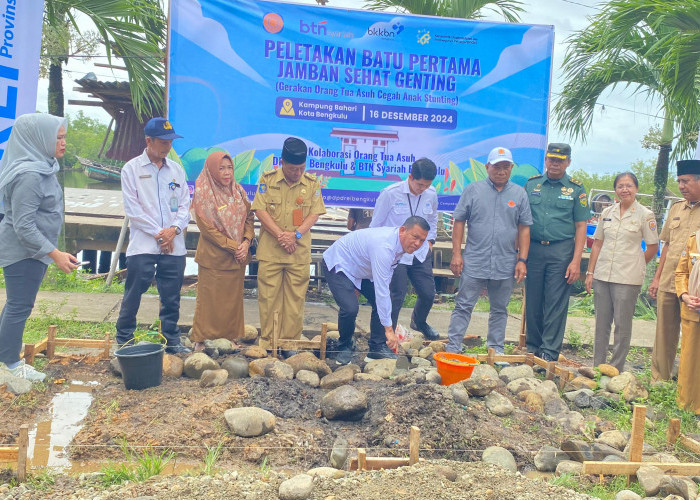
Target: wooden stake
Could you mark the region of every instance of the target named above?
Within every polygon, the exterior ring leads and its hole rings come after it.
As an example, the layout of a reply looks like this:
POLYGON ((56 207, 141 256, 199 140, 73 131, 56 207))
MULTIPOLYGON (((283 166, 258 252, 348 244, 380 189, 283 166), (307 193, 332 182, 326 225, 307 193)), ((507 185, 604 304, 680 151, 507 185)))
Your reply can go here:
POLYGON ((630 449, 629 462, 641 462, 643 449, 645 424, 646 406, 640 405, 635 405, 633 409, 632 428, 630 442, 630 449))
POLYGON ((24 354, 23 356, 26 364, 28 364, 32 365, 34 361, 35 355, 35 344, 25 344, 24 349, 24 354))
POLYGON ((26 481, 27 469, 27 460, 29 439, 28 438, 28 424, 22 424, 19 431, 18 446, 17 471, 17 478, 20 483, 26 481))
POLYGON ((528 366, 533 367, 534 365, 534 353, 527 353, 525 362, 528 366))
POLYGON ((559 378, 559 382, 558 387, 559 385, 559 390, 563 390, 565 386, 569 379, 569 375, 567 374, 572 373, 567 370, 562 370, 560 373, 559 378))
POLYGON ((320 351, 320 358, 322 361, 325 360, 326 356, 326 352, 327 332, 327 323, 323 323, 322 326, 321 335, 321 339, 320 341, 321 343, 319 351, 320 351))
POLYGON ((416 426, 411 426, 410 430, 409 447, 409 465, 413 465, 418 462, 419 456, 420 434, 420 429, 416 426))
POLYGON ((274 310, 273 315, 273 321, 272 344, 272 356, 278 359, 278 348, 277 343, 278 345, 279 329, 279 312, 274 310))
POLYGON ((549 361, 548 363, 547 361, 546 374, 546 379, 549 380, 553 380, 554 377, 556 372, 556 362, 554 361, 549 361))
POLYGON ((49 360, 53 358, 55 353, 55 346, 56 332, 57 328, 56 325, 50 325, 48 329, 47 345, 46 352, 46 356, 49 360))
POLYGON ((674 419, 669 419, 669 425, 667 431, 667 443, 670 445, 675 445, 678 438, 680 434, 680 419, 674 419))
POLYGON ((361 471, 366 470, 366 450, 363 448, 359 448, 358 451, 358 470, 361 471))
MULTIPOLYGON (((366 457, 365 466, 363 470, 369 470, 392 469, 409 465, 409 459, 402 457, 366 457)), ((354 471, 359 471, 358 458, 352 458, 350 461, 349 470, 354 471)))
POLYGON ((109 359, 110 355, 111 340, 110 336, 110 332, 105 332, 105 344, 103 352, 103 358, 105 359, 109 359))
POLYGON ((522 303, 521 314, 521 324, 519 338, 519 343, 518 348, 526 348, 526 298, 525 287, 523 287, 523 293, 522 297, 523 297, 522 303))
POLYGON ((487 363, 491 366, 493 366, 495 361, 495 349, 493 348, 489 348, 488 350, 487 359, 487 363))

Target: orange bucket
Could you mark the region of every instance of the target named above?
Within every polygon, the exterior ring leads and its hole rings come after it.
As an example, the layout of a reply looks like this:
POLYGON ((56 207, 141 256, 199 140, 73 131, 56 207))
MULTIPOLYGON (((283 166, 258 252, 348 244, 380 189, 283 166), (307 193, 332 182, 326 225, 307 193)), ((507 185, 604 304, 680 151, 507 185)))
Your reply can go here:
POLYGON ((433 356, 437 364, 437 370, 441 377, 441 385, 450 385, 466 379, 470 377, 475 366, 479 364, 476 358, 459 354, 443 352, 437 352, 433 356))

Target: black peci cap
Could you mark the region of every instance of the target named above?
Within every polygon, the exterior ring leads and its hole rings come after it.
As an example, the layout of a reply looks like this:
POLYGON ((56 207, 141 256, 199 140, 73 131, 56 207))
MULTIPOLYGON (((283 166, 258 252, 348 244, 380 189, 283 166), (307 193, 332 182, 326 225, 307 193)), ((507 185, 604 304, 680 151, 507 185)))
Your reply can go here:
POLYGON ((284 142, 282 153, 282 159, 289 164, 296 165, 302 164, 306 162, 308 148, 302 140, 293 137, 289 137, 284 142))
POLYGON ((700 175, 700 160, 694 159, 690 160, 681 160, 677 162, 677 175, 700 175))

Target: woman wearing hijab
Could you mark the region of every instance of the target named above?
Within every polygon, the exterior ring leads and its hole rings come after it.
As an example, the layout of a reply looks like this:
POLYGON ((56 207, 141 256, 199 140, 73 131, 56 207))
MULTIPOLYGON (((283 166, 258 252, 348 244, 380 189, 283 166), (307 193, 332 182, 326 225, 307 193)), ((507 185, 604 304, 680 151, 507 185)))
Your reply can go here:
POLYGON ((195 351, 201 351, 204 347, 203 340, 225 338, 233 341, 244 334, 243 291, 245 268, 251 258, 249 251, 250 243, 254 235, 254 214, 250 210, 251 204, 244 190, 234 179, 233 163, 230 155, 225 152, 214 152, 207 157, 204 167, 196 181, 193 205, 200 236, 195 256, 199 268, 196 306, 190 338, 195 344, 195 351))
POLYGON ((45 375, 19 359, 25 323, 32 310, 39 287, 49 263, 54 262, 64 273, 69 273, 78 267, 76 257, 56 249, 63 218, 63 200, 62 191, 55 174, 59 168, 57 158, 63 157, 65 150, 66 123, 64 119, 49 114, 23 114, 16 119, 0 165, 0 199, 4 204, 5 217, 0 224, 0 265, 3 269, 6 291, 6 303, 0 316, 0 369, 10 371, 13 375, 32 381, 43 381, 45 375))

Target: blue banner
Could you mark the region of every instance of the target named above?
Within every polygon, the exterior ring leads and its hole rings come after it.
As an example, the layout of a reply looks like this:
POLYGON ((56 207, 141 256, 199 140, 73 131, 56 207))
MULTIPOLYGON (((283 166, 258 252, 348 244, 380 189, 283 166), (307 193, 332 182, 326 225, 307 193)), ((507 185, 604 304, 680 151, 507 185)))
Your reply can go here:
POLYGON ((169 116, 179 134, 185 136, 174 144, 190 182, 196 179, 209 152, 224 149, 234 156, 235 177, 253 197, 261 172, 278 167, 281 145, 287 136, 298 136, 310 146, 306 169, 320 177, 325 204, 350 207, 373 207, 379 190, 407 177, 413 160, 427 156, 439 166, 434 184, 439 196, 440 210, 452 210, 466 184, 487 177, 484 165, 490 149, 499 146, 511 149, 515 160, 512 179, 521 184, 541 170, 546 142, 554 27, 472 21, 248 0, 172 0, 169 94, 169 116))

